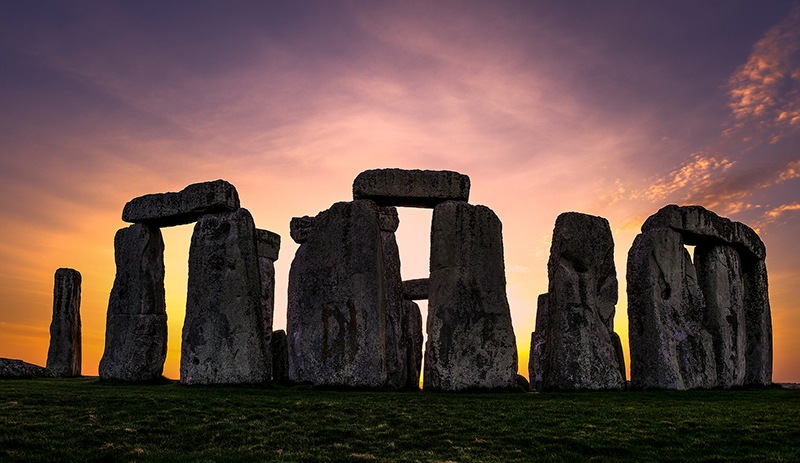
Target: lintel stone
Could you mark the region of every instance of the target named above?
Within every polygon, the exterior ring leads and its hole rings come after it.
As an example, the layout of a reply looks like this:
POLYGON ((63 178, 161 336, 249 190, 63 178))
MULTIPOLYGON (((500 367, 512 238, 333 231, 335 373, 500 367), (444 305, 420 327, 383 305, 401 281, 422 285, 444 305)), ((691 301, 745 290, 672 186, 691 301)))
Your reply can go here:
POLYGON ((374 201, 380 206, 390 206, 432 208, 438 204, 447 200, 468 201, 470 185, 470 180, 468 176, 457 172, 448 171, 390 169, 375 169, 362 172, 355 179, 353 185, 353 199, 370 199, 374 201))
POLYGON ((191 184, 179 192, 173 192, 144 195, 133 199, 126 204, 123 210, 122 221, 133 223, 145 223, 152 226, 163 227, 181 225, 194 222, 203 214, 239 210, 240 204, 237 190, 232 184, 224 180, 213 181, 191 184))

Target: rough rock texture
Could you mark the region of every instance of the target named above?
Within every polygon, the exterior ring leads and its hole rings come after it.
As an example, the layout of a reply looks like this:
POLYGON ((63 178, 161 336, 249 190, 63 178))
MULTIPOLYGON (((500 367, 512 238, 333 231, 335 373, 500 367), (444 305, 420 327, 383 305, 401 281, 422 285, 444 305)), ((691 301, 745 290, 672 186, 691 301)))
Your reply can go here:
POLYGON ((338 202, 317 217, 312 231, 298 249, 293 260, 289 276, 287 323, 289 362, 289 376, 292 381, 331 386, 384 387, 387 379, 387 318, 384 289, 385 276, 378 207, 371 201, 338 202))
POLYGON ((430 279, 426 278, 407 280, 402 282, 403 288, 403 297, 408 300, 427 300, 429 296, 430 279))
POLYGON ((376 169, 365 171, 359 174, 353 182, 353 199, 371 199, 381 206, 399 206, 432 208, 444 201, 450 200, 467 201, 469 196, 470 181, 468 176, 451 171, 411 170, 397 169, 376 169))
POLYGON ((276 233, 262 229, 256 229, 257 249, 259 257, 267 258, 274 262, 278 260, 281 241, 281 237, 276 233))
POLYGON ((302 244, 306 241, 313 230, 318 217, 302 216, 304 217, 295 217, 290 220, 290 238, 298 244, 302 244))
POLYGON ((289 380, 288 371, 288 353, 287 336, 285 330, 277 330, 272 332, 270 343, 270 347, 272 360, 272 379, 276 382, 286 382, 289 380))
POLYGON ((703 328, 704 298, 697 281, 695 270, 680 233, 668 228, 654 228, 637 236, 629 252, 627 267, 627 281, 630 349, 631 357, 631 383, 634 388, 654 388, 681 389, 714 387, 717 379, 712 336, 703 328))
POLYGON ((620 376, 621 370, 612 338, 615 307, 618 297, 618 286, 614 261, 614 245, 610 226, 606 219, 581 213, 570 212, 559 215, 555 224, 548 267, 549 285, 545 334, 543 384, 544 389, 586 390, 621 389, 625 384, 625 376, 620 376))
POLYGON ((50 370, 46 368, 16 359, 0 358, 0 379, 28 378, 37 377, 55 377, 56 375, 50 370))
MULTIPOLYGON (((274 308, 275 276, 274 262, 278 257, 280 245, 280 236, 267 230, 256 229, 257 252, 258 256, 261 294, 260 301, 261 305, 264 333, 263 337, 265 346, 270 346, 272 333, 274 308)), ((265 365, 267 378, 271 377, 272 368, 272 362, 271 349, 265 349, 265 365)))
POLYGON ((772 381, 773 353, 771 312, 768 293, 768 283, 767 272, 764 259, 743 259, 744 305, 746 341, 746 362, 745 385, 770 385, 772 381))
POLYGON ((179 192, 150 194, 135 198, 127 203, 123 210, 122 217, 123 221, 134 223, 146 223, 153 226, 162 227, 193 223, 203 214, 237 210, 240 206, 238 194, 234 186, 228 182, 223 180, 191 184, 179 192))
POLYGON ((72 377, 81 375, 81 325, 80 312, 81 290, 81 275, 78 271, 68 268, 60 268, 55 272, 54 283, 53 314, 50 329, 50 342, 47 359, 47 368, 58 376, 72 377))
POLYGON ((406 388, 408 382, 407 353, 404 326, 405 313, 399 251, 394 232, 397 228, 397 212, 395 208, 379 208, 380 235, 382 248, 383 272, 384 277, 383 290, 385 301, 386 323, 386 357, 387 385, 396 389, 406 388), (390 222, 388 227, 384 227, 386 221, 390 222))
POLYGON ((766 255, 766 249, 762 241, 755 231, 744 224, 720 217, 715 213, 700 206, 686 206, 668 205, 659 210, 656 214, 649 217, 642 226, 642 233, 657 228, 669 228, 681 232, 685 245, 698 245, 709 242, 722 241, 751 254, 758 259, 764 259, 766 255))
POLYGON ((531 335, 531 343, 528 369, 530 386, 533 391, 541 391, 543 386, 544 366, 544 357, 546 338, 546 329, 548 322, 548 294, 545 293, 538 296, 537 302, 536 325, 536 329, 531 335))
POLYGON ((252 217, 245 208, 238 211, 204 215, 200 218, 194 228, 189 255, 189 268, 186 315, 182 335, 181 360, 181 384, 248 384, 266 382, 269 377, 266 369, 269 346, 264 343, 264 320, 255 228, 252 217))
POLYGON ((513 388, 516 384, 517 352, 506 292, 501 222, 489 208, 456 201, 447 201, 436 206, 433 214, 431 238, 431 265, 429 311, 427 326, 428 339, 426 345, 424 380, 424 388, 435 390, 460 390, 478 388, 513 388))
POLYGON ((151 381, 161 378, 167 349, 167 319, 165 305, 163 252, 164 246, 160 229, 143 224, 136 224, 118 231, 115 237, 116 276, 109 300, 106 327, 105 350, 99 366, 99 375, 101 379, 125 381, 151 381))
POLYGON ((423 357, 423 346, 422 319, 419 307, 414 301, 405 300, 403 303, 404 313, 403 326, 404 336, 402 345, 405 349, 405 362, 406 372, 405 376, 406 382, 402 388, 412 390, 418 390, 423 357))
POLYGON ((399 217, 398 212, 396 207, 379 207, 380 228, 382 232, 390 232, 395 233, 399 226, 399 217))
POLYGON ((704 295, 705 305, 704 327, 711 335, 713 340, 717 378, 717 386, 728 388, 744 384, 746 364, 745 359, 745 349, 746 337, 744 307, 744 284, 741 271, 742 267, 738 253, 732 247, 725 245, 699 246, 695 248, 694 259, 699 285, 704 295))

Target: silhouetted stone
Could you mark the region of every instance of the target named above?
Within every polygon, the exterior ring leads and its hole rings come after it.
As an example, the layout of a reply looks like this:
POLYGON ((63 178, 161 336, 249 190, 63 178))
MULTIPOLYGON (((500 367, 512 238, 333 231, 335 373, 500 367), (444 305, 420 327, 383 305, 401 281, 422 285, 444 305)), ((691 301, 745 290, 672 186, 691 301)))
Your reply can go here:
POLYGON ((383 254, 378 209, 373 201, 339 202, 317 216, 313 230, 297 250, 289 275, 288 327, 289 376, 292 381, 331 386, 384 387, 387 379, 387 320, 383 254))
POLYGON ((432 220, 430 293, 424 380, 424 389, 447 390, 512 388, 516 385, 517 363, 517 352, 509 308, 506 295, 501 222, 489 208, 455 201, 447 201, 435 207, 432 220))
POLYGON ((532 391, 530 383, 524 376, 517 374, 516 377, 516 382, 517 388, 523 391, 524 392, 530 392, 532 391))
POLYGON ((543 386, 544 366, 544 357, 546 338, 546 329, 548 322, 547 318, 548 314, 548 294, 544 293, 537 297, 536 329, 531 335, 531 343, 528 369, 531 389, 534 391, 541 391, 543 386))
MULTIPOLYGON (((256 229, 257 248, 259 268, 261 295, 260 299, 264 326, 264 342, 265 346, 270 346, 272 333, 274 306, 275 275, 274 262, 278 257, 280 245, 280 236, 267 230, 260 229, 256 229)), ((271 377, 272 367, 272 362, 271 349, 265 349, 265 359, 266 377, 271 377)))
POLYGON ((390 232, 395 233, 399 226, 399 216, 396 207, 379 207, 380 228, 382 232, 390 232))
POLYGON ((628 255, 627 278, 630 351, 631 355, 631 383, 634 388, 655 388, 682 389, 715 387, 717 378, 712 337, 703 327, 705 300, 698 285, 694 266, 686 249, 680 233, 668 228, 653 228, 637 236, 628 255))
POLYGON ((745 351, 746 361, 745 385, 770 385, 772 381, 773 355, 771 312, 768 291, 768 281, 766 265, 764 260, 743 259, 744 306, 746 341, 745 351))
POLYGON ((181 384, 248 384, 265 382, 269 379, 266 369, 269 345, 265 345, 260 276, 254 223, 251 215, 245 208, 238 211, 204 215, 196 222, 190 248, 187 306, 182 338, 181 359, 181 384))
POLYGON ((288 370, 288 353, 287 336, 285 330, 277 330, 272 332, 270 343, 272 362, 272 377, 273 381, 282 383, 289 381, 288 370))
POLYGON ((259 257, 266 258, 274 262, 278 260, 281 241, 280 235, 270 231, 262 229, 256 229, 257 249, 259 257))
POLYGON ((379 208, 380 235, 382 249, 383 273, 384 277, 383 290, 385 297, 386 325, 386 356, 387 386, 398 389, 406 388, 408 369, 406 365, 407 360, 407 353, 404 326, 405 313, 399 251, 394 232, 399 224, 396 208, 391 207, 379 208))
POLYGON ((225 180, 217 180, 208 182, 192 184, 178 192, 150 194, 135 198, 125 205, 122 216, 123 221, 135 223, 145 223, 153 226, 162 227, 192 223, 204 214, 229 211, 234 211, 240 207, 238 194, 234 186, 225 180))
POLYGON ((54 283, 53 314, 50 329, 50 342, 47 360, 47 368, 58 376, 72 377, 81 375, 81 325, 80 312, 81 290, 81 274, 74 269, 60 268, 55 272, 54 283))
POLYGON ((25 362, 21 360, 15 359, 0 358, 0 379, 18 379, 40 377, 55 377, 56 375, 49 369, 36 365, 25 362))
POLYGON ((467 201, 469 196, 470 181, 468 176, 455 172, 447 171, 389 169, 376 169, 365 171, 359 174, 353 182, 353 199, 371 199, 381 206, 399 206, 432 208, 444 201, 450 200, 467 201))
POLYGON ((313 231, 317 217, 302 216, 304 217, 295 217, 290 220, 290 238, 298 244, 304 243, 308 238, 309 234, 313 231))
POLYGON ((724 245, 710 246, 696 246, 694 256, 694 262, 697 272, 699 285, 704 294, 705 304, 704 328, 711 334, 713 340, 717 379, 717 386, 727 388, 744 385, 746 364, 745 357, 746 335, 744 309, 744 284, 742 278, 739 254, 731 247, 724 245))
POLYGON ((620 375, 621 370, 612 338, 615 307, 618 296, 618 286, 614 261, 614 244, 609 222, 604 218, 569 211, 558 216, 554 229, 548 268, 549 281, 547 311, 547 325, 545 329, 543 385, 544 389, 587 390, 620 389, 625 386, 625 377, 620 375))
POLYGON ((430 283, 428 278, 406 280, 402 282, 403 288, 403 297, 408 300, 427 300, 429 296, 429 289, 430 283))
POLYGON ((136 224, 119 230, 115 237, 116 276, 109 300, 106 325, 105 350, 99 366, 99 375, 101 379, 128 381, 153 381, 161 378, 167 349, 167 319, 165 305, 163 252, 164 246, 160 229, 142 224, 136 224))
POLYGON ((404 336, 402 346, 405 348, 406 356, 405 366, 407 370, 405 377, 406 383, 402 388, 412 390, 418 390, 423 357, 422 347, 423 343, 422 324, 422 319, 419 307, 414 301, 405 300, 403 303, 404 313, 403 326, 404 336))

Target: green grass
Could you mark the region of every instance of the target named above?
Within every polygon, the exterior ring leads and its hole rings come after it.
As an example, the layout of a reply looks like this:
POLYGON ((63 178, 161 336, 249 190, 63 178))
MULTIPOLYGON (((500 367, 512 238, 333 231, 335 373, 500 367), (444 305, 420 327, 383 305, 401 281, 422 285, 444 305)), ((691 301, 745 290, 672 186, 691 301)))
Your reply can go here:
POLYGON ((178 384, 129 386, 101 383, 91 378, 73 379, 0 380, 0 461, 331 461, 467 462, 560 461, 800 461, 800 390, 593 393, 477 394, 350 392, 317 391, 306 388, 185 387, 178 384))

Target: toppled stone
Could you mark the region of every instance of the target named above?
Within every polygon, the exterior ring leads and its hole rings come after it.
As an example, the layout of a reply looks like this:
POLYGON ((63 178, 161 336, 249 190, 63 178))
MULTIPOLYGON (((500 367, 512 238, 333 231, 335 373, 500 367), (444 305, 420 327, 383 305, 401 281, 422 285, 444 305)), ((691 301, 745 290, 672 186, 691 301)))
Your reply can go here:
POLYGON ((726 243, 751 254, 758 259, 764 259, 766 255, 766 249, 762 241, 756 232, 746 225, 723 218, 712 212, 700 206, 687 206, 667 205, 648 218, 642 226, 643 233, 656 228, 670 228, 680 232, 686 245, 698 245, 716 240, 726 243))
POLYGON ((317 217, 313 231, 306 236, 294 257, 289 276, 287 323, 290 380, 328 386, 371 387, 384 387, 387 379, 387 318, 384 290, 385 278, 378 208, 373 201, 338 202, 317 217))
POLYGON ((622 389, 625 385, 625 376, 620 376, 621 370, 612 337, 615 306, 618 296, 618 286, 614 261, 614 243, 609 223, 605 218, 572 212, 560 214, 555 223, 548 267, 549 284, 543 360, 543 385, 544 389, 584 390, 622 389))
POLYGON ((136 224, 119 230, 115 237, 116 276, 109 300, 106 325, 105 350, 99 366, 100 379, 136 382, 157 380, 161 378, 167 349, 167 318, 165 304, 163 251, 164 245, 160 229, 144 224, 136 224))
POLYGON ((47 368, 29 363, 16 359, 0 358, 0 379, 20 379, 38 377, 43 377, 47 378, 56 376, 56 374, 47 368))
POLYGON ((54 283, 53 314, 50 329, 50 342, 47 360, 47 368, 58 376, 73 377, 81 375, 81 325, 80 312, 81 290, 81 274, 74 269, 60 268, 55 272, 54 283))
POLYGON ((501 222, 489 208, 456 201, 447 201, 436 206, 433 214, 431 238, 431 266, 429 311, 427 323, 428 336, 425 357, 424 389, 447 390, 514 388, 516 383, 517 365, 517 351, 506 293, 501 222))
POLYGON ((370 199, 374 201, 380 206, 397 206, 431 208, 447 200, 468 201, 470 185, 469 177, 460 173, 447 171, 389 169, 376 169, 365 171, 359 174, 353 182, 353 199, 370 199))
POLYGON ((404 336, 402 341, 406 354, 405 358, 406 376, 405 374, 406 382, 403 388, 410 390, 418 390, 423 357, 422 346, 423 348, 422 319, 419 307, 414 301, 404 300, 403 305, 404 312, 403 325, 404 336))
POLYGON ((237 210, 240 206, 238 194, 234 186, 228 182, 223 180, 214 181, 191 184, 179 192, 150 194, 135 198, 127 203, 123 209, 122 220, 126 222, 137 223, 144 223, 158 227, 165 227, 192 223, 204 214, 237 210))
POLYGON ((531 335, 531 343, 528 369, 531 389, 534 391, 541 391, 543 386, 544 368, 544 358, 546 338, 546 334, 545 330, 548 323, 548 294, 544 293, 537 297, 536 329, 531 335))
POLYGON ((257 251, 259 256, 270 260, 274 262, 278 260, 281 241, 281 237, 276 233, 262 229, 256 229, 257 251))
POLYGON ((746 335, 744 309, 744 284, 741 271, 742 267, 738 253, 732 247, 725 245, 699 246, 695 248, 694 261, 698 277, 698 283, 704 295, 705 305, 704 327, 711 335, 713 341, 717 378, 717 386, 727 388, 744 385, 746 364, 745 359, 746 335))
POLYGON ((288 354, 287 335, 284 330, 277 330, 272 332, 270 343, 270 347, 272 360, 272 377, 273 381, 282 383, 289 381, 288 370, 288 354))
POLYGON ((406 280, 402 282, 403 290, 403 297, 408 300, 427 300, 429 296, 429 287, 430 283, 428 278, 418 279, 406 280))
POLYGON ((186 315, 182 335, 180 381, 184 384, 253 384, 267 381, 268 346, 264 341, 265 328, 255 228, 252 216, 245 208, 237 211, 203 215, 195 224, 189 255, 189 270, 186 315))
POLYGON ((715 387, 717 377, 712 336, 703 328, 703 321, 705 304, 703 295, 698 285, 695 269, 680 233, 670 228, 653 228, 637 236, 629 252, 627 267, 627 282, 630 350, 631 358, 631 384, 634 388, 685 389, 715 387))
POLYGON ((298 244, 302 244, 306 241, 313 230, 316 222, 317 217, 302 216, 304 217, 295 217, 290 220, 290 238, 298 244))
POLYGON ((388 232, 395 233, 399 226, 399 216, 396 207, 379 207, 380 228, 382 232, 388 232))

